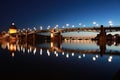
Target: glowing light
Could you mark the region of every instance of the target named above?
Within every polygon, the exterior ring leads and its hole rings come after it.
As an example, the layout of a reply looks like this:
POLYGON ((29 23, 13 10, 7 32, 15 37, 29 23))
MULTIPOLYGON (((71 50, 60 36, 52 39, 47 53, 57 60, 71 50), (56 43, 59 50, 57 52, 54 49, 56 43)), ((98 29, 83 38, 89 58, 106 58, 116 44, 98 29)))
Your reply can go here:
POLYGON ((78 58, 80 59, 81 57, 79 54, 78 58))
POLYGON ((43 29, 41 25, 40 28, 41 31, 43 29))
POLYGON ((33 52, 35 56, 36 51, 36 47, 33 52))
POLYGON ((99 25, 100 24, 96 24, 97 28, 99 25))
POLYGON ((10 51, 16 51, 16 45, 11 44, 9 48, 10 51))
POLYGON ((108 62, 112 62, 112 56, 109 56, 108 61, 108 62))
POLYGON ((15 25, 15 23, 12 23, 12 25, 15 25))
POLYGON ((14 57, 14 52, 12 52, 12 57, 14 57))
POLYGON ((59 25, 56 25, 57 28, 59 25))
POLYGON ((61 27, 64 28, 64 26, 61 27))
POLYGON ((25 48, 23 48, 23 53, 25 53, 25 48))
POLYGON ((54 27, 55 29, 57 28, 55 27, 54 27))
POLYGON ((83 27, 86 27, 86 25, 83 25, 83 27))
POLYGON ((96 58, 98 58, 98 55, 96 55, 96 58))
POLYGON ((53 42, 51 42, 51 49, 53 46, 53 42))
POLYGON ((95 25, 96 23, 94 20, 93 24, 95 25))
POLYGON ((87 55, 83 54, 83 58, 84 57, 87 55))
POLYGON ((35 26, 34 29, 35 30, 36 30, 35 26))
POLYGON ((69 58, 69 54, 66 54, 66 58, 69 58))
POLYGON ((56 53, 56 57, 58 57, 58 53, 56 53))
POLYGON ((97 58, 93 57, 93 61, 97 60, 95 59, 97 58))
POLYGON ((62 52, 62 55, 64 55, 64 52, 62 52))
POLYGON ((66 24, 67 28, 69 25, 70 24, 66 24))
POLYGON ((30 52, 32 52, 32 48, 30 46, 30 52))
POLYGON ((48 56, 50 56, 50 51, 48 49, 47 52, 48 56))
POLYGON ((23 50, 23 47, 21 45, 21 50, 23 50))
POLYGON ((50 29, 50 26, 48 26, 47 29, 50 29))
POLYGON ((17 46, 17 50, 20 51, 20 46, 17 46))
POLYGON ((72 25, 73 28, 76 26, 72 25))
POLYGON ((55 54, 58 52, 54 51, 54 55, 55 54))
POLYGON ((6 44, 2 44, 1 46, 3 50, 4 49, 7 47, 6 44))
POLYGON ((112 59, 108 59, 108 62, 112 62, 112 59))
POLYGON ((52 34, 51 32, 51 38, 55 37, 54 36, 53 32, 52 34))
POLYGON ((40 55, 42 55, 42 49, 40 49, 40 55))
POLYGON ((107 22, 110 24, 113 22, 111 20, 107 22))
POLYGON ((112 26, 113 24, 114 23, 110 20, 109 22, 108 20, 109 25, 112 26))
POLYGON ((9 29, 9 32, 10 34, 17 33, 17 29, 9 29))
POLYGON ((28 54, 30 52, 29 48, 28 50, 28 54))
POLYGON ((81 24, 83 23, 79 23, 79 26, 83 25, 81 24))
POLYGON ((72 53, 72 56, 74 56, 74 53, 72 53))

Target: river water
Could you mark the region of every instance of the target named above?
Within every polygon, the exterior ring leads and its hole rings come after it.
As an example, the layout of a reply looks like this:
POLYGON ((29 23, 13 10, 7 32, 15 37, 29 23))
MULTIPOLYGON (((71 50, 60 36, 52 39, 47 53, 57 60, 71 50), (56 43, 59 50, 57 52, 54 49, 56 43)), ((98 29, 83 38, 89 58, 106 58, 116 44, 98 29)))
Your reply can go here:
POLYGON ((31 79, 36 80, 40 79, 45 80, 70 80, 68 79, 75 80, 119 80, 120 78, 120 47, 119 43, 113 42, 115 41, 110 41, 105 44, 100 44, 96 41, 88 40, 65 40, 61 42, 51 42, 45 41, 38 44, 31 44, 25 43, 23 44, 18 41, 14 41, 8 42, 4 40, 0 40, 0 69, 1 77, 5 79, 17 79, 15 80, 22 79, 31 79))

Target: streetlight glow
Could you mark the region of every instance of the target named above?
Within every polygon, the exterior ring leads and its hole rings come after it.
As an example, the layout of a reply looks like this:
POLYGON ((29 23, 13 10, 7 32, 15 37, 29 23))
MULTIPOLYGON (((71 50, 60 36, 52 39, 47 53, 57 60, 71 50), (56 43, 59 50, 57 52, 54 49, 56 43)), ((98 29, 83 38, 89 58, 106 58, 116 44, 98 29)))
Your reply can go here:
POLYGON ((93 24, 95 25, 96 23, 94 20, 93 24))

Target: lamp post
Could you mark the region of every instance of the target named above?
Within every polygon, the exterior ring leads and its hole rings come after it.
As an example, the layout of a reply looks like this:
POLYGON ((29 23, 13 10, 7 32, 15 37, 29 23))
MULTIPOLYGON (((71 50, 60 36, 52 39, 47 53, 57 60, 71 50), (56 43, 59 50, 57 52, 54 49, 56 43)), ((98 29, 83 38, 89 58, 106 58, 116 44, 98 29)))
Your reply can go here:
POLYGON ((69 27, 69 24, 66 24, 66 27, 69 27))
POLYGON ((40 28, 41 31, 43 29, 41 25, 40 28))
POLYGON ((112 20, 108 21, 110 28, 113 24, 112 21, 110 21, 112 20))
POLYGON ((95 28, 96 26, 96 21, 93 21, 93 24, 95 28))
POLYGON ((83 23, 79 23, 80 28, 82 24, 83 23))

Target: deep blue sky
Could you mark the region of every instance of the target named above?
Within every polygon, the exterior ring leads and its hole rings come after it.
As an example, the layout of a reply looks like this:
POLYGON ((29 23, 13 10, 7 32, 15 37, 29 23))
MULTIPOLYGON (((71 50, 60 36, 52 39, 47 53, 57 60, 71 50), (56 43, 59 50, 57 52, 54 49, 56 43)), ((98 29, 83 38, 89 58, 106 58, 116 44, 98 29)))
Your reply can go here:
POLYGON ((93 26, 92 22, 95 21, 100 25, 102 24, 104 25, 108 25, 108 21, 111 20, 112 20, 114 25, 120 25, 120 0, 0 0, 0 30, 7 30, 13 21, 14 22, 18 28, 29 27, 33 28, 34 26, 38 28, 40 27, 38 26, 44 26, 44 28, 49 25, 51 26, 55 26, 57 24, 60 26, 62 26, 69 22, 70 25, 74 25, 73 24, 77 26, 79 22, 80 23, 84 24, 87 26, 93 26))

